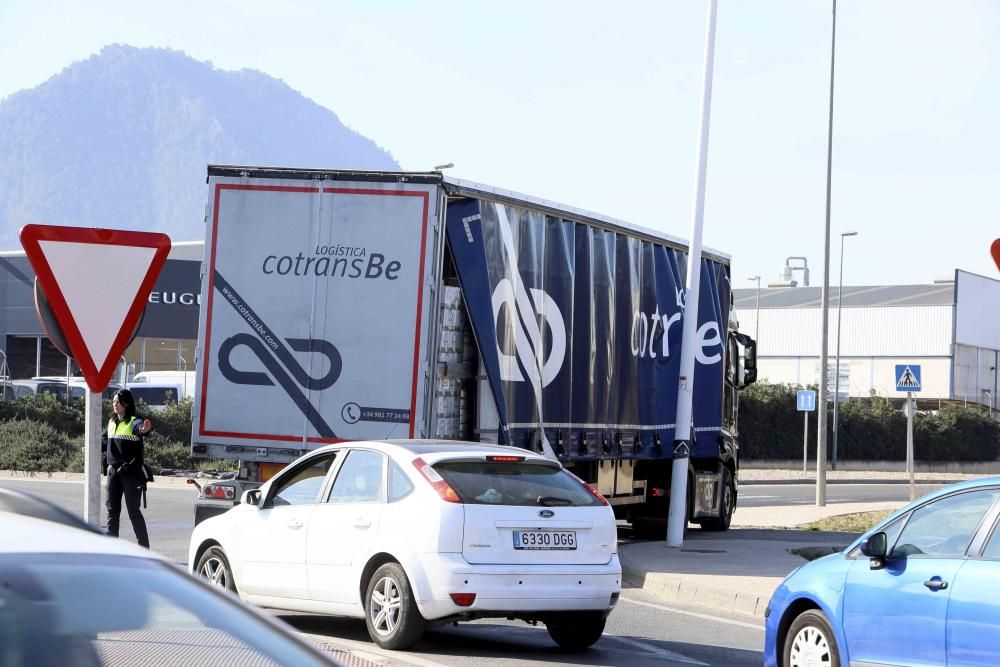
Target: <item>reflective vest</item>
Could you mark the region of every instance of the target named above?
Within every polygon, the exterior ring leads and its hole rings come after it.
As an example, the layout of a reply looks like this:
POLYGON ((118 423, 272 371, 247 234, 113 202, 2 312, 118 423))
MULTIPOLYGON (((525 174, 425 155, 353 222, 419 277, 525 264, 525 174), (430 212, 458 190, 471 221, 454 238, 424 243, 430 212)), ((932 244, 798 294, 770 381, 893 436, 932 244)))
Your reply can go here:
POLYGON ((127 464, 133 464, 128 467, 134 470, 139 470, 143 461, 143 449, 141 436, 135 434, 137 423, 141 423, 138 418, 133 417, 127 421, 123 420, 116 424, 114 417, 109 421, 108 428, 107 460, 109 465, 117 467, 127 464))

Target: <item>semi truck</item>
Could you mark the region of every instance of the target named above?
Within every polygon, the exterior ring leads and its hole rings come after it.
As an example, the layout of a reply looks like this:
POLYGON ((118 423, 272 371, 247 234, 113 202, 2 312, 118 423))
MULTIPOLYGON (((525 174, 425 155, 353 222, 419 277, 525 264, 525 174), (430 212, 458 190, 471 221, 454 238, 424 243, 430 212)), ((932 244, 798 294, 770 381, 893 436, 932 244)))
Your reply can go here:
POLYGON ((557 460, 600 493, 640 535, 665 535, 680 382, 694 382, 687 504, 689 520, 712 530, 728 529, 738 496, 739 442, 739 392, 756 378, 756 342, 739 332, 731 297, 729 256, 712 250, 703 251, 694 378, 679 377, 688 244, 680 239, 591 212, 431 172, 383 172, 214 165, 208 166, 208 194, 191 455, 239 461, 237 478, 206 484, 196 505, 196 522, 231 507, 246 489, 262 483, 283 466, 316 446, 348 440, 416 438, 487 442, 532 450, 557 460))

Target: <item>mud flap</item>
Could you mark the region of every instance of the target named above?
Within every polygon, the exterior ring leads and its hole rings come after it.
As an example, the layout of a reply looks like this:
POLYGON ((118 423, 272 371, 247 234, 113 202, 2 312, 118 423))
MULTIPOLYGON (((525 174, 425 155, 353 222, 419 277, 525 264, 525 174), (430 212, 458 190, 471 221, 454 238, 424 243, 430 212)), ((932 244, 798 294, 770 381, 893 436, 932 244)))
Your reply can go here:
POLYGON ((691 519, 695 521, 708 518, 720 518, 720 500, 721 478, 720 473, 702 472, 696 472, 694 476, 695 486, 694 500, 691 519))

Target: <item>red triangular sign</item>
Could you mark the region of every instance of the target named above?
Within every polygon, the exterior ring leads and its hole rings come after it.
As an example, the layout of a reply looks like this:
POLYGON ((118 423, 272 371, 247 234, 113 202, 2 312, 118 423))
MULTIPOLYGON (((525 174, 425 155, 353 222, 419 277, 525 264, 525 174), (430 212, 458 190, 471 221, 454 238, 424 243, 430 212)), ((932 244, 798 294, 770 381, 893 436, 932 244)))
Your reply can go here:
POLYGON ((991 254, 999 270, 1000 268, 1000 239, 995 239, 991 245, 991 254))
POLYGON ((20 239, 44 293, 62 329, 71 352, 78 364, 90 389, 98 393, 106 388, 137 324, 171 247, 168 235, 157 233, 28 224, 21 229, 20 239))

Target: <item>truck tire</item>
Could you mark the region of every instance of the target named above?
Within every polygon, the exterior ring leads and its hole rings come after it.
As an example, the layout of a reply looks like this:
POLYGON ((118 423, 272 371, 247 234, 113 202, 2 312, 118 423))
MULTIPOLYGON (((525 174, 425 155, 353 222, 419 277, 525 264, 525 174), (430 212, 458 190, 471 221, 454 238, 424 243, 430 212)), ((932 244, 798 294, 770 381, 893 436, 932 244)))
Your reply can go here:
POLYGON ((563 620, 545 622, 550 637, 562 648, 571 651, 579 651, 590 647, 601 638, 606 624, 606 617, 598 612, 591 614, 574 615, 563 620))
POLYGON ((702 520, 701 525, 703 530, 712 531, 724 531, 730 528, 733 514, 735 510, 736 491, 733 477, 729 467, 723 467, 721 483, 720 512, 720 516, 717 518, 702 520))
POLYGON ((233 593, 237 592, 231 567, 223 549, 219 546, 212 546, 204 552, 197 562, 196 573, 208 580, 210 584, 227 590, 233 593))
POLYGON ((419 641, 423 635, 427 624, 418 609, 407 577, 402 567, 398 563, 390 562, 378 567, 368 584, 365 597, 365 615, 367 628, 372 641, 382 648, 392 650, 404 650, 411 647, 419 641))

